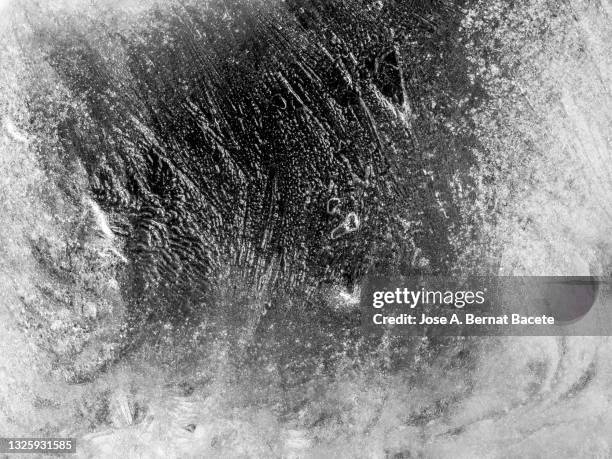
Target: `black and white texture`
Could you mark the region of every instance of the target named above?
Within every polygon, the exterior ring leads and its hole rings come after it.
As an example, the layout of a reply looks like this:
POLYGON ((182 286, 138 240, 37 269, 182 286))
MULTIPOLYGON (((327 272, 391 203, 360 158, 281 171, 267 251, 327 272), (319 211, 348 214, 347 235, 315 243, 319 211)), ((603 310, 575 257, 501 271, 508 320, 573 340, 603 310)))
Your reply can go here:
POLYGON ((0 435, 5 436, 76 436, 78 457, 339 458, 610 457, 612 350, 608 337, 373 338, 362 335, 358 307, 360 284, 368 273, 412 275, 581 275, 609 277, 612 258, 612 4, 607 0, 457 0, 220 0, 0 1, 0 356, 0 435))

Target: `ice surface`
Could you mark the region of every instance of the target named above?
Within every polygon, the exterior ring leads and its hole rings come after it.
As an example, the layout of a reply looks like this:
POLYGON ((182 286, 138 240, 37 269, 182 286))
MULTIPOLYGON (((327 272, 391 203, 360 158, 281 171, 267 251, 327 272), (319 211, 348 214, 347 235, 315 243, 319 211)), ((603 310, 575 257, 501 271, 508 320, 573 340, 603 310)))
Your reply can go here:
POLYGON ((404 269, 496 269, 505 274, 610 276, 612 84, 612 14, 609 2, 531 2, 524 7, 500 2, 468 2, 463 10, 415 2, 410 31, 400 26, 409 10, 392 2, 292 2, 254 14, 248 1, 225 9, 214 1, 202 16, 190 2, 165 5, 147 17, 148 3, 120 2, 94 17, 99 5, 54 4, 49 10, 63 18, 78 18, 73 27, 25 22, 16 9, 14 22, 3 28, 0 73, 0 213, 0 294, 0 431, 17 435, 76 435, 82 457, 234 457, 339 458, 610 457, 611 341, 606 337, 525 337, 367 342, 354 331, 359 276, 378 261, 405 263, 404 269), (197 48, 210 39, 218 50, 175 56, 184 41, 197 48), (309 288, 312 279, 327 280, 322 288, 309 288), (280 15, 288 7, 298 24, 280 15), (152 21, 133 26, 140 14, 152 21), (218 22, 201 25, 207 13, 218 22), (334 27, 318 29, 326 17, 334 27))

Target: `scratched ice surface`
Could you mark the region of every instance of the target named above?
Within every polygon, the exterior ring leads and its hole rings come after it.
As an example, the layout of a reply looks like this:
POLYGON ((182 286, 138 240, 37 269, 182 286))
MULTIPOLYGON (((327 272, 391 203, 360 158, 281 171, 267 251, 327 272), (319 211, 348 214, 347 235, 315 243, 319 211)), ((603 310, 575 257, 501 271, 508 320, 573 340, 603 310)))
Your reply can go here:
POLYGON ((364 1, 153 1, 121 0, 110 2, 0 2, 0 315, 0 431, 4 435, 75 436, 82 457, 409 458, 610 457, 612 348, 608 337, 373 340, 360 336, 357 306, 360 280, 369 272, 610 276, 612 215, 612 7, 609 1, 364 1))

